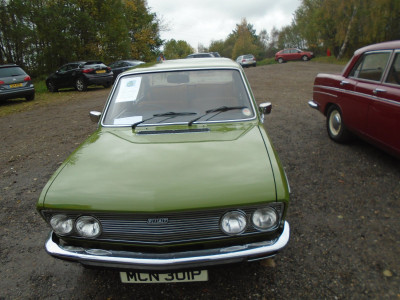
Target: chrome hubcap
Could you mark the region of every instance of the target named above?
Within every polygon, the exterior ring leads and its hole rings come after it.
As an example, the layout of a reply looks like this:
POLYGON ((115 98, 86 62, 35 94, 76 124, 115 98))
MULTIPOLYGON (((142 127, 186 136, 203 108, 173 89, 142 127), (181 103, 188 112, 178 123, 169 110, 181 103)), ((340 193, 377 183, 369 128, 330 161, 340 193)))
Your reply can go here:
POLYGON ((333 111, 331 115, 329 125, 330 123, 330 130, 333 135, 338 135, 340 131, 341 127, 341 117, 338 111, 333 111))

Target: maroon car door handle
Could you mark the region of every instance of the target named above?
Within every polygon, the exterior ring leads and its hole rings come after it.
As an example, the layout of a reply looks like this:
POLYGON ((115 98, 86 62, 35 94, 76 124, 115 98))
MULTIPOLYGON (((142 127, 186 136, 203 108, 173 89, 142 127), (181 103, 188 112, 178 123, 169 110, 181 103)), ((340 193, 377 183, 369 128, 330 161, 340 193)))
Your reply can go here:
POLYGON ((376 96, 378 93, 384 93, 387 91, 385 89, 375 88, 377 89, 373 90, 373 92, 376 96))

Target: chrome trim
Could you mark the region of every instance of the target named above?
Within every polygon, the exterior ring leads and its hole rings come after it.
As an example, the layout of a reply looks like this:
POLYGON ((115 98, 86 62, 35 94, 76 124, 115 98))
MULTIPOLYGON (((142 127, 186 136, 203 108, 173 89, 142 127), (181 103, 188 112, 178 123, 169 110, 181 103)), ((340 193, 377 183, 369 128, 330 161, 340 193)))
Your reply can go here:
POLYGON ((79 262, 86 265, 125 269, 135 269, 160 270, 190 268, 254 260, 262 257, 264 258, 273 256, 287 245, 290 235, 290 228, 289 223, 285 221, 282 234, 275 240, 221 248, 170 253, 164 254, 121 251, 97 249, 72 248, 63 247, 55 242, 55 234, 51 232, 45 246, 47 253, 57 258, 72 261, 79 262))
POLYGON ((308 103, 308 104, 311 108, 316 109, 318 110, 319 108, 319 104, 314 101, 315 100, 310 100, 308 103))
MULTIPOLYGON (((334 87, 325 86, 319 85, 317 85, 313 87, 315 88, 316 87, 320 88, 334 91, 339 92, 346 94, 349 94, 361 97, 367 98, 373 101, 382 102, 393 104, 399 106, 400 106, 400 102, 380 97, 367 94, 353 91, 342 89, 334 87)), ((323 93, 325 92, 315 91, 316 94, 316 92, 321 93, 323 93)), ((329 93, 324 93, 326 94, 328 94, 329 93)))
POLYGON ((326 95, 328 96, 337 98, 338 96, 335 94, 325 92, 319 91, 314 91, 314 93, 316 93, 326 95))

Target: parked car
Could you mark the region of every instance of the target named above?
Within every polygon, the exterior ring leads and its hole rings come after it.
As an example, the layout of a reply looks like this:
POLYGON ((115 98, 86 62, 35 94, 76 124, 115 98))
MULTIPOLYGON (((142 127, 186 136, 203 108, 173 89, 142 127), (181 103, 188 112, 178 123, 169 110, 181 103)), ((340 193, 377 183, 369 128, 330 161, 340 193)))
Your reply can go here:
POLYGON ((35 93, 34 85, 30 77, 22 68, 15 64, 6 64, 4 65, 0 65, 0 100, 12 99, 19 98, 24 98, 29 101, 34 99, 35 93))
POLYGON ((214 58, 215 56, 213 54, 209 53, 193 53, 195 54, 191 54, 186 57, 187 58, 214 58))
POLYGON ((222 56, 218 53, 220 52, 209 52, 215 57, 220 57, 222 56))
POLYGON ((64 65, 54 73, 49 76, 46 80, 47 89, 51 92, 57 92, 61 88, 68 88, 72 87, 79 91, 86 91, 88 86, 93 85, 102 85, 107 88, 113 84, 113 73, 110 67, 106 66, 102 61, 79 61, 70 63, 64 65))
POLYGON ((309 101, 309 105, 324 114, 327 118, 326 124, 329 137, 336 142, 343 142, 348 141, 353 133, 400 157, 400 41, 393 41, 368 46, 357 50, 343 71, 341 75, 319 74, 315 79, 313 93, 313 100, 309 101))
POLYGON ((237 58, 236 61, 238 63, 243 67, 247 67, 252 66, 256 67, 256 60, 254 56, 250 54, 246 54, 248 55, 242 55, 237 58))
POLYGON ((287 49, 284 49, 280 51, 275 54, 275 60, 281 63, 292 60, 301 60, 306 61, 311 60, 314 56, 313 52, 305 51, 295 48, 291 48, 287 49))
POLYGON ((145 62, 137 60, 120 60, 109 64, 109 66, 113 72, 114 80, 115 80, 117 76, 121 73, 137 66, 145 63, 145 62))
POLYGON ((122 282, 198 281, 207 280, 208 266, 257 260, 273 256, 287 244, 290 234, 289 224, 285 220, 289 202, 289 190, 286 176, 263 125, 264 115, 270 112, 272 103, 262 103, 257 107, 243 69, 229 58, 170 60, 144 68, 136 68, 119 75, 109 96, 103 112, 90 112, 91 118, 99 124, 98 130, 83 143, 59 168, 44 188, 37 203, 37 209, 52 230, 45 244, 47 252, 54 257, 80 263, 87 266, 110 267, 120 271, 122 282))

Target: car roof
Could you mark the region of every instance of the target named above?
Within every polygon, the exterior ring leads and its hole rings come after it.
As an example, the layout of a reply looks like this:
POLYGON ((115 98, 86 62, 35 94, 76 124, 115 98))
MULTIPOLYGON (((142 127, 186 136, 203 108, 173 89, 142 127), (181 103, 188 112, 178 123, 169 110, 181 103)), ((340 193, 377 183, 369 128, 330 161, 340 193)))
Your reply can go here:
POLYGON ((380 43, 375 44, 366 46, 359 49, 355 51, 355 55, 359 55, 360 54, 368 51, 379 50, 383 50, 400 49, 400 40, 395 40, 397 41, 392 41, 380 43))
POLYGON ((162 62, 156 63, 150 66, 146 67, 142 67, 136 68, 124 74, 145 72, 156 71, 170 71, 174 70, 197 69, 206 69, 231 68, 240 69, 237 63, 232 60, 228 58, 216 58, 211 60, 199 58, 195 58, 191 59, 187 59, 167 60, 162 62))
POLYGON ((0 68, 17 67, 20 67, 18 65, 14 64, 3 64, 5 65, 0 65, 0 68))

